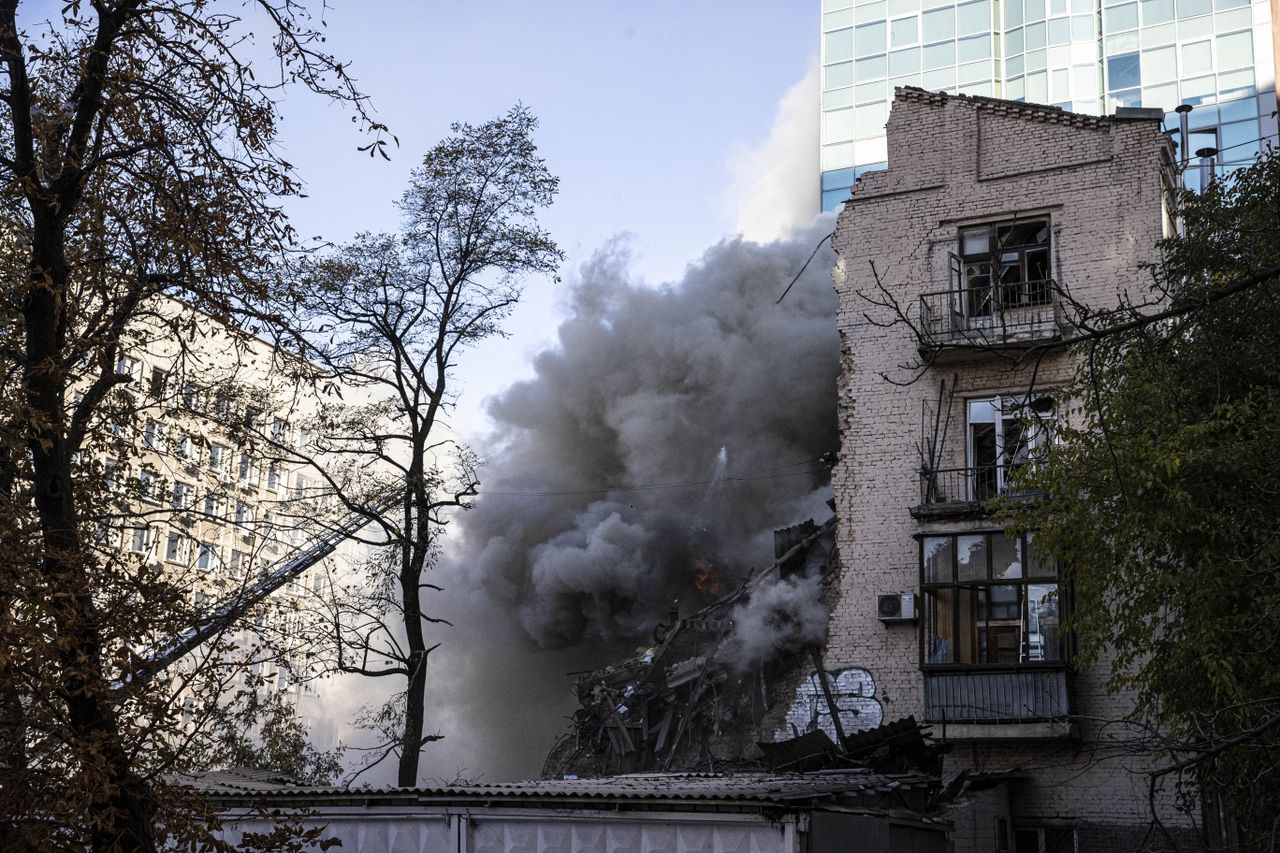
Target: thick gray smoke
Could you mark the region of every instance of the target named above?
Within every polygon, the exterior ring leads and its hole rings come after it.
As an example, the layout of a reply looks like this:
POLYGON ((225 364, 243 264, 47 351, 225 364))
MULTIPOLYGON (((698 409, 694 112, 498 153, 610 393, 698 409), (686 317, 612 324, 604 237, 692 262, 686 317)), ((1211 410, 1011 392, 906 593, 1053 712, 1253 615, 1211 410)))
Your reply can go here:
MULTIPOLYGON (((491 404, 498 434, 485 450, 482 493, 474 509, 461 515, 436 578, 446 591, 428 598, 433 610, 455 624, 434 637, 443 643, 430 659, 428 727, 447 736, 425 750, 426 777, 526 778, 534 774, 574 708, 569 672, 593 668, 650 644, 653 627, 668 618, 674 602, 686 614, 734 589, 746 571, 773 561, 773 529, 828 514, 826 472, 815 460, 835 448, 838 353, 830 250, 822 249, 780 306, 775 301, 833 223, 825 217, 793 240, 764 245, 730 239, 711 248, 676 283, 654 288, 629 278, 626 244, 611 243, 582 268, 569 287, 570 318, 559 328, 559 345, 536 357, 536 378, 514 385, 491 404)), ((817 639, 826 622, 811 579, 759 590, 726 652, 739 658, 765 654, 776 642, 817 639)))
POLYGON ((825 474, 817 458, 836 449, 835 387, 839 359, 829 255, 824 248, 780 306, 776 297, 804 263, 830 222, 824 220, 791 241, 762 245, 736 240, 721 242, 688 268, 682 281, 655 289, 630 280, 625 245, 611 244, 585 265, 571 290, 571 317, 559 329, 559 347, 536 357, 536 379, 516 384, 491 404, 499 441, 488 454, 484 487, 476 508, 462 517, 459 553, 467 563, 467 575, 516 609, 525 631, 542 646, 641 641, 677 601, 685 613, 729 590, 747 569, 771 561, 773 528, 824 514, 825 474))

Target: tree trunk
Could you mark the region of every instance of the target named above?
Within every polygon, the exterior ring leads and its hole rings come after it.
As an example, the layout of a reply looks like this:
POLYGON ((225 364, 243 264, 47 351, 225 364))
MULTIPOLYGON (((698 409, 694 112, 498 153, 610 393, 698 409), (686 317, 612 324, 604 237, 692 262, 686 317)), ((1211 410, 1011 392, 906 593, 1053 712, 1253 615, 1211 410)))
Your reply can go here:
POLYGON ((153 810, 147 786, 131 772, 130 762, 120 738, 119 725, 108 697, 109 686, 103 674, 101 639, 89 572, 91 562, 80 539, 63 405, 67 386, 63 360, 66 332, 65 317, 68 271, 65 259, 63 223, 50 213, 36 214, 29 286, 23 310, 26 340, 23 382, 27 406, 27 445, 32 455, 33 483, 43 545, 42 566, 50 597, 57 600, 61 640, 57 645, 68 718, 72 772, 87 772, 94 798, 89 807, 94 820, 90 835, 92 850, 155 851, 151 822, 153 810))

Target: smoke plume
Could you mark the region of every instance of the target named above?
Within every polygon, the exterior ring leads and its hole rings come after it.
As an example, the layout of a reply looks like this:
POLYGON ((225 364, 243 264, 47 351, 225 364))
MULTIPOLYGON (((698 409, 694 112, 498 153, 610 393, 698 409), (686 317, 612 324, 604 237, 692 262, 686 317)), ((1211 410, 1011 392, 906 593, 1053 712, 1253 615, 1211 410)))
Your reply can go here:
MULTIPOLYGON (((424 751, 424 779, 525 778, 536 775, 556 736, 566 731, 573 706, 570 672, 595 668, 650 644, 653 630, 676 607, 686 614, 734 590, 747 571, 772 562, 774 528, 829 516, 827 472, 816 460, 836 447, 837 334, 829 248, 820 251, 780 305, 774 303, 833 224, 826 216, 792 239, 765 245, 730 238, 709 249, 677 282, 654 288, 630 277, 627 245, 619 239, 600 250, 572 280, 557 346, 535 357, 535 378, 514 385, 490 403, 496 432, 485 447, 482 493, 473 509, 459 516, 433 580, 445 589, 426 598, 429 609, 453 623, 433 636, 443 644, 430 657, 428 729, 447 736, 424 751)), ((826 626, 814 579, 807 577, 757 589, 725 651, 737 661, 763 656, 782 642, 813 642, 826 626)), ((388 770, 364 778, 390 782, 388 770)), ((374 687, 359 686, 367 702, 374 687)))
POLYGON ((751 567, 771 561, 773 528, 824 513, 825 474, 816 459, 837 446, 834 388, 839 364, 829 257, 818 256, 781 305, 774 303, 830 224, 826 220, 792 240, 763 246, 734 238, 712 248, 675 284, 654 288, 629 279, 626 244, 616 241, 590 259, 571 288, 571 316, 559 329, 559 347, 535 358, 536 378, 516 384, 491 404, 498 430, 477 508, 461 517, 457 552, 468 564, 467 576, 514 609, 529 636, 542 647, 641 642, 676 602, 687 612, 727 591, 751 567))

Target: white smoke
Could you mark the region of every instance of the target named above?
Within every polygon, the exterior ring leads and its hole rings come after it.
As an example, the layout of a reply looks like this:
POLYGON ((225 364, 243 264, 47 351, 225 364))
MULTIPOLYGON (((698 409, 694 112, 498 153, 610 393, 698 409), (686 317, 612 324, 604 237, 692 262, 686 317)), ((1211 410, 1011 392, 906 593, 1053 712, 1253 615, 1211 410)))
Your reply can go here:
POLYGON ((820 576, 816 574, 790 577, 757 587, 746 602, 735 606, 731 615, 733 629, 717 657, 742 672, 769 659, 780 649, 796 650, 824 642, 829 609, 820 602, 820 576))
POLYGON ((737 151, 730 163, 731 180, 723 201, 736 216, 737 228, 746 239, 765 242, 786 238, 812 222, 820 204, 819 181, 819 130, 820 68, 814 62, 802 79, 790 87, 782 96, 768 136, 760 145, 737 151))

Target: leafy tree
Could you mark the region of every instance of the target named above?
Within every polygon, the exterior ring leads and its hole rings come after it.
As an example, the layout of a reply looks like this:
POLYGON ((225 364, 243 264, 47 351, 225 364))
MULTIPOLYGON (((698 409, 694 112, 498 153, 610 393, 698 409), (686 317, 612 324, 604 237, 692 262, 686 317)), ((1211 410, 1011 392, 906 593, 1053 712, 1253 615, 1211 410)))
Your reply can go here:
POLYGON ((0 0, 0 230, 6 298, 0 302, 0 503, 0 845, 7 849, 152 850, 160 832, 198 832, 178 794, 160 783, 162 773, 183 766, 184 731, 167 682, 131 682, 132 650, 183 625, 185 589, 94 547, 113 483, 98 461, 111 443, 110 414, 134 378, 116 369, 131 324, 159 296, 174 296, 219 319, 259 315, 266 296, 284 300, 287 288, 265 273, 294 240, 278 201, 299 191, 291 168, 274 149, 280 89, 294 83, 345 102, 363 117, 363 102, 340 64, 321 50, 322 39, 298 0, 258 0, 223 11, 205 0, 71 0, 48 23, 21 24, 18 0, 0 0), (278 74, 250 66, 251 32, 268 33, 278 74))
POLYGON ((369 520, 366 536, 376 550, 358 578, 343 585, 328 605, 330 666, 339 671, 402 681, 403 687, 385 708, 368 710, 363 719, 384 741, 370 752, 368 766, 397 754, 399 785, 417 783, 421 747, 440 735, 424 735, 427 663, 435 646, 428 641, 427 627, 444 622, 426 609, 422 596, 436 587, 425 578, 435 561, 448 511, 463 508, 479 488, 475 456, 456 442, 443 420, 456 399, 455 366, 468 347, 499 334, 529 277, 554 273, 563 255, 535 218, 555 198, 558 182, 538 155, 532 136, 538 122, 527 108, 518 105, 503 116, 477 125, 459 124, 423 158, 399 204, 405 219, 399 235, 365 235, 321 261, 305 263, 297 276, 309 293, 305 315, 292 325, 305 331, 294 339, 303 357, 330 370, 322 381, 340 381, 348 398, 345 406, 331 408, 308 427, 316 438, 302 461, 324 472, 318 489, 369 520))
POLYGON ((1093 317, 1093 331, 1078 345, 1082 358, 1069 397, 1078 405, 1048 463, 1030 476, 1030 484, 1051 497, 1016 516, 1016 526, 1029 530, 1060 559, 1074 596, 1073 624, 1085 664, 1115 655, 1111 689, 1135 692, 1138 702, 1131 722, 1144 734, 1141 745, 1163 756, 1152 782, 1175 777, 1189 803, 1221 797, 1238 826, 1224 834, 1247 849, 1273 849, 1280 839, 1280 489, 1275 474, 1280 435, 1280 157, 1273 151, 1199 195, 1184 194, 1179 205, 1186 233, 1161 242, 1162 262, 1151 270, 1156 308, 1093 317))

